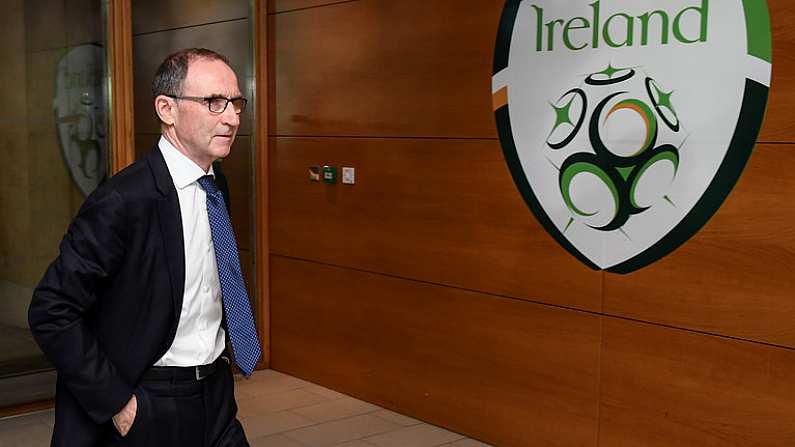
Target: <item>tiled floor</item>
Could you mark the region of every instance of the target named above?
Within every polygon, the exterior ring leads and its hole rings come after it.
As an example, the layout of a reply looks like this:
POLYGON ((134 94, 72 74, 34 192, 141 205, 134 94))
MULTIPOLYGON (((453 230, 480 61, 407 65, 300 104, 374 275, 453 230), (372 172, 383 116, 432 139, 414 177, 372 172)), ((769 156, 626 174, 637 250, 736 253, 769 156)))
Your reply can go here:
MULTIPOLYGON (((236 392, 239 409, 239 417, 245 428, 252 447, 432 447, 436 446, 459 447, 488 447, 488 445, 356 399, 326 388, 270 370, 256 372, 249 380, 237 380, 236 392)), ((48 447, 53 421, 52 410, 35 414, 0 420, 0 447, 48 447)))

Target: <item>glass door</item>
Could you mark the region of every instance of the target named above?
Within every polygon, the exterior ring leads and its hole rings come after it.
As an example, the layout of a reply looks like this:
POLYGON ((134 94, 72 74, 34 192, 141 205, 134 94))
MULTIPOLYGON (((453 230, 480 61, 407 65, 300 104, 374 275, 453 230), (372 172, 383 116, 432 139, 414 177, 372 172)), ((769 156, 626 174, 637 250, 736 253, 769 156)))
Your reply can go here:
POLYGON ((109 147, 106 73, 105 17, 102 0, 6 0, 0 22, 5 44, 0 47, 4 63, 0 75, 0 89, 3 105, 0 115, 0 156, 5 163, 0 180, 0 408, 54 397, 54 372, 30 334, 27 321, 27 310, 33 290, 49 264, 58 253, 59 243, 68 225, 87 195, 107 178, 109 170, 109 147))

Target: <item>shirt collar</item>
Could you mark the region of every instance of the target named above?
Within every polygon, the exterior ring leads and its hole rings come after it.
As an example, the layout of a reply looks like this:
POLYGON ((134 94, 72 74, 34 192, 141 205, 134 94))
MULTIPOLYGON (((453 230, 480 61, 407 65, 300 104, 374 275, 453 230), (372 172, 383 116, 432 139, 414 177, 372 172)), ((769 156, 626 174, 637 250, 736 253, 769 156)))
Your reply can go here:
POLYGON ((163 156, 170 174, 177 189, 182 189, 206 175, 210 175, 215 176, 212 164, 206 174, 203 169, 178 150, 163 136, 161 136, 158 145, 163 156))

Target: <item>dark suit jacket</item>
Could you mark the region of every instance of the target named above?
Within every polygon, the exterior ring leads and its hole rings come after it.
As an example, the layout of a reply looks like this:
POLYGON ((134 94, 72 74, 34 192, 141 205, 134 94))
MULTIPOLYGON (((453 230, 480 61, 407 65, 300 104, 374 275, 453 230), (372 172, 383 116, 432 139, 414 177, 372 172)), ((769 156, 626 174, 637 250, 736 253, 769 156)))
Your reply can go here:
MULTIPOLYGON (((60 254, 50 266, 34 292, 29 311, 29 323, 35 339, 58 371, 53 446, 95 446, 113 430, 111 419, 129 400, 144 372, 167 351, 174 339, 183 299, 185 267, 182 223, 176 190, 160 150, 156 146, 145 157, 111 178, 88 197, 70 226, 60 245, 60 254)), ((225 180, 217 174, 218 184, 228 202, 228 192, 225 180)))

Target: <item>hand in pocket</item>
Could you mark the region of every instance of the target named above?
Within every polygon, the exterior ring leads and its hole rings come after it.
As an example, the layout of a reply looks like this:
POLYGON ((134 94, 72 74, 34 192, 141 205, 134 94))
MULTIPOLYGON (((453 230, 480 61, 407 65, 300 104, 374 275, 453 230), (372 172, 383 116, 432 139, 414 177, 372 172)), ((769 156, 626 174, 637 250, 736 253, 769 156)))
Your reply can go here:
POLYGON ((136 395, 133 394, 127 404, 120 411, 120 412, 113 416, 112 420, 114 425, 121 436, 123 437, 127 435, 134 424, 138 408, 136 395))

